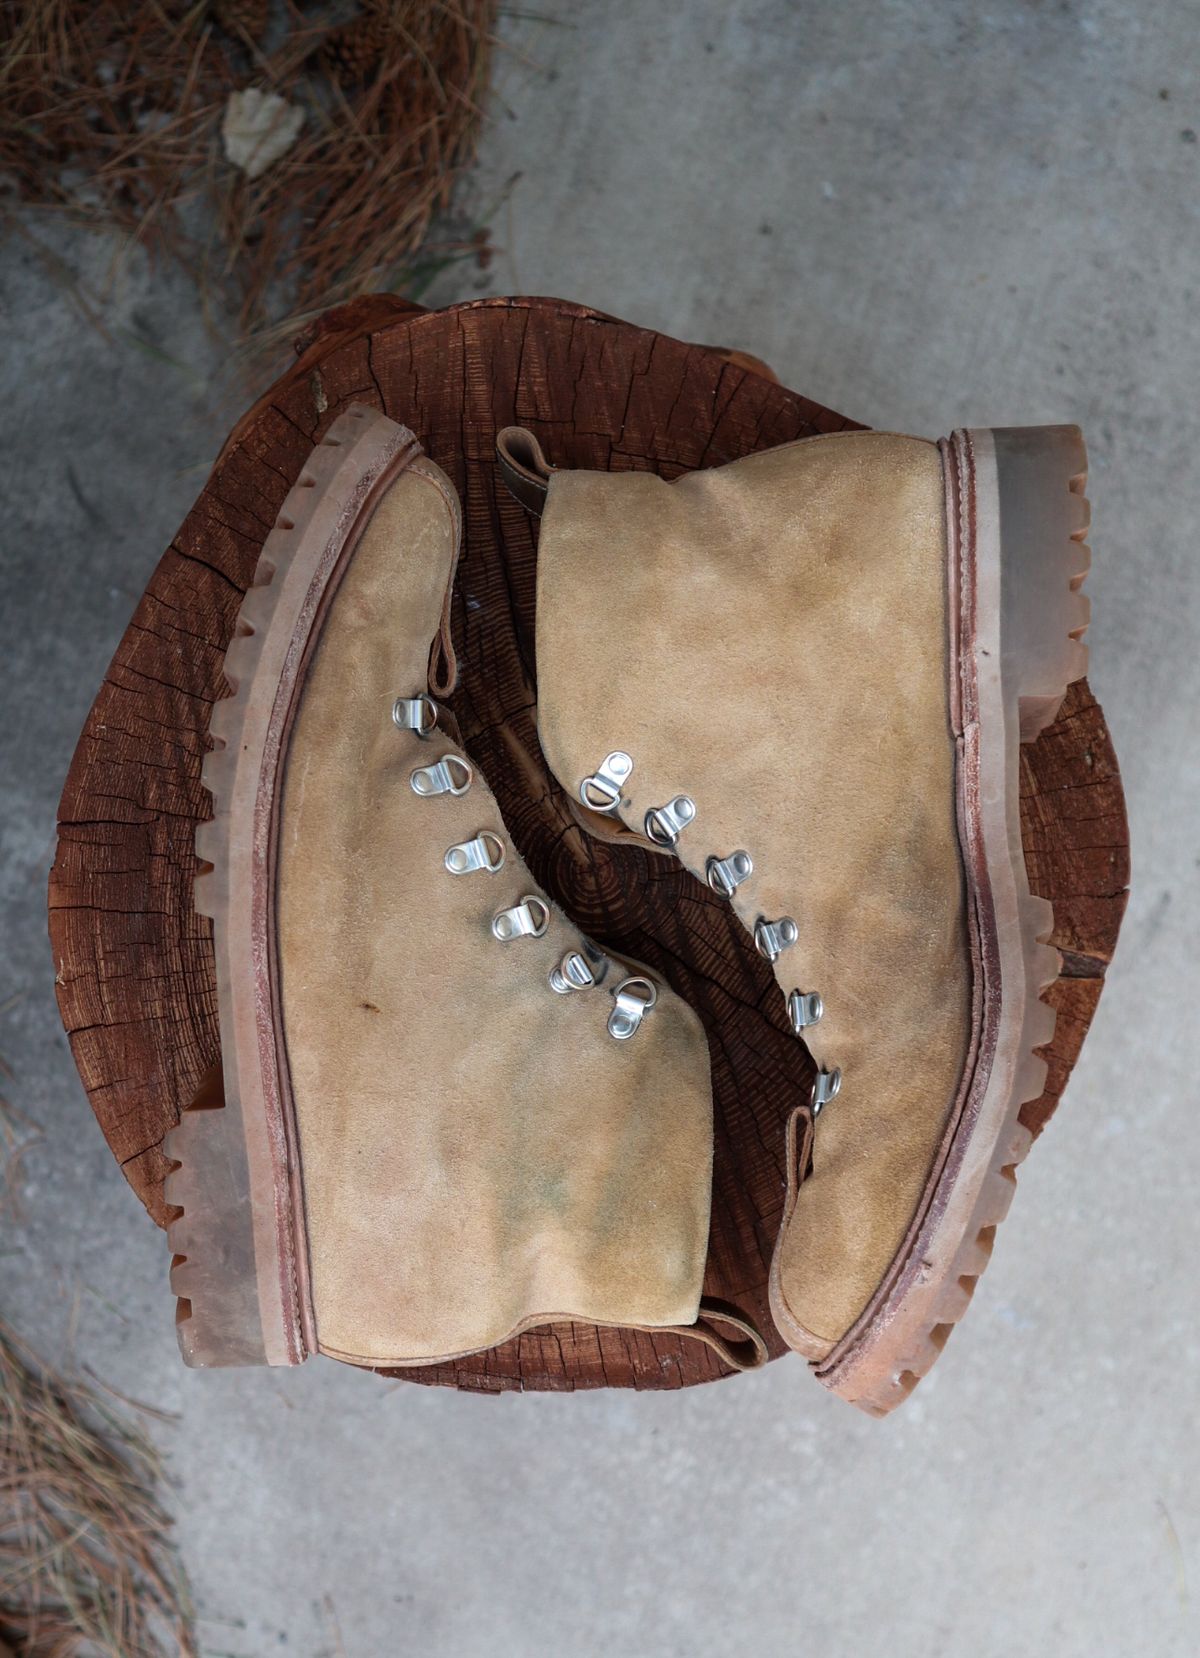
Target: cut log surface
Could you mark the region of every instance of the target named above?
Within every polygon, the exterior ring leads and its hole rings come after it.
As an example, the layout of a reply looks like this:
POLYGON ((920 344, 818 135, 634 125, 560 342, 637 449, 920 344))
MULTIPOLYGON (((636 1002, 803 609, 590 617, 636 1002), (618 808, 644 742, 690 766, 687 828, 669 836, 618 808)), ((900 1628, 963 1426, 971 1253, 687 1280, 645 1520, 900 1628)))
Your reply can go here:
MULTIPOLYGON (((221 660, 264 540, 311 447, 349 402, 366 402, 410 427, 461 492, 467 528, 453 615, 462 676, 452 710, 536 879, 588 934, 648 964, 699 1010, 710 1036, 715 1104, 715 1177, 706 1292, 742 1309, 768 1334, 767 1271, 784 1198, 783 1123, 810 1086, 768 967, 751 948, 727 905, 665 859, 586 840, 548 776, 537 741, 534 660, 535 527, 501 485, 494 463, 495 432, 509 423, 531 426, 554 461, 568 467, 653 470, 668 478, 798 438, 855 425, 777 384, 755 361, 721 349, 685 344, 566 302, 495 299, 429 313, 380 295, 327 314, 298 346, 298 361, 236 426, 196 504, 150 580, 88 718, 65 786, 49 899, 59 1005, 85 1089, 114 1156, 155 1222, 164 1225, 162 1139, 220 1058, 210 923, 193 912, 194 828, 212 809, 199 777, 210 705, 225 693, 221 660)), ((1059 1013, 1046 1092, 1022 1116, 1038 1132, 1053 1113, 1094 1012, 1123 911, 1128 870, 1127 828, 1118 770, 1102 714, 1084 681, 1072 687, 1058 719, 1022 757, 1022 823, 1032 889, 1053 901, 1065 973, 1047 996, 1059 1013)), ((675 1388, 724 1374, 714 1354, 694 1341, 573 1325, 527 1334, 481 1356, 403 1376, 480 1391, 621 1386, 675 1388)), ((163 1319, 170 1317, 165 1246, 163 1319)))

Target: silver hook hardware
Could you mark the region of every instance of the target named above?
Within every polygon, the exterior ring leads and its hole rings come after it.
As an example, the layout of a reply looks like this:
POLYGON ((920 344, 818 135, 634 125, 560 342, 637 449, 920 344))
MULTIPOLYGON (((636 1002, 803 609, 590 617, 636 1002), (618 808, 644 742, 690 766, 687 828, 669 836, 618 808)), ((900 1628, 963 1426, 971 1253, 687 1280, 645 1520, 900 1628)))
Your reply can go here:
POLYGON ((657 1000, 657 988, 648 978, 635 976, 625 979, 613 991, 614 1006, 608 1018, 607 1027, 610 1036, 617 1040, 627 1040, 635 1034, 645 1016, 654 1008, 657 1000))
POLYGON ((679 795, 661 807, 652 808, 645 813, 644 825, 646 836, 657 845, 671 848, 675 845, 681 831, 693 821, 696 815, 695 803, 687 795, 679 795))
POLYGON ((549 987, 559 995, 593 988, 596 982, 590 965, 580 951, 569 951, 549 973, 549 987))
POLYGON ((438 723, 439 711, 437 705, 430 696, 422 694, 414 698, 396 697, 392 709, 392 720, 399 730, 411 730, 421 740, 429 739, 438 723))
POLYGON ((783 917, 775 921, 769 921, 761 916, 754 926, 754 942, 759 952, 769 961, 775 962, 783 951, 796 943, 799 935, 796 922, 791 917, 783 917))
POLYGON ((491 930, 495 938, 503 943, 522 937, 540 937, 546 932, 550 917, 549 905, 537 895, 525 895, 515 907, 496 913, 491 924, 491 930))
POLYGON ((436 763, 428 766, 414 769, 411 774, 411 785, 415 793, 424 798, 445 794, 460 796, 466 793, 473 779, 473 770, 469 763, 460 755, 449 753, 436 763))
POLYGON ((550 972, 549 977, 550 988, 560 995, 595 987, 603 982, 611 964, 609 959, 590 939, 582 938, 578 949, 568 951, 550 972))
POLYGON ((820 1021, 823 1013, 823 1002, 821 996, 815 992, 806 993, 794 988, 788 996, 788 1012, 793 1031, 797 1034, 820 1021))
POLYGON ((839 1094, 842 1080, 841 1068, 836 1068, 831 1072, 822 1069, 818 1071, 814 1085, 812 1103, 812 1114, 814 1118, 819 1115, 823 1107, 839 1094))
POLYGON ((585 807, 600 813, 614 813, 621 804, 622 790, 634 768, 633 759, 624 751, 614 751, 607 756, 595 773, 580 784, 579 797, 585 807))
POLYGON ((473 839, 450 847, 445 854, 444 862, 447 870, 454 875, 460 875, 479 870, 495 874, 503 867, 506 855, 504 844, 496 834, 489 830, 481 830, 473 839))
POLYGON ((558 994, 566 994, 595 987, 602 982, 607 973, 610 963, 608 958, 588 941, 584 941, 579 949, 568 951, 550 972, 549 977, 550 988, 558 994))
POLYGON ((753 872, 753 862, 747 851, 737 850, 722 860, 715 855, 709 857, 706 864, 706 874, 708 882, 713 891, 726 898, 731 898, 736 890, 753 872))

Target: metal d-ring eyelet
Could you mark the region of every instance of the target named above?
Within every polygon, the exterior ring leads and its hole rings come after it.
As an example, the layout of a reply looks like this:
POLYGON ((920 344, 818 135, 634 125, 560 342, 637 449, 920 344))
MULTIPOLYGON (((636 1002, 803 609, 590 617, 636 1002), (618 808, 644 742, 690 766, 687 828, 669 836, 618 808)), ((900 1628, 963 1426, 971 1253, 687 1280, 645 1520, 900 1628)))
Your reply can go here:
POLYGON ((599 813, 614 813, 621 804, 623 787, 634 769, 633 759, 624 751, 615 751, 607 755, 596 772, 582 781, 579 790, 579 798, 584 806, 599 813))
POLYGON ((473 839, 450 847, 445 854, 444 865, 451 874, 460 875, 475 871, 497 872, 504 866, 506 853, 504 844, 496 834, 489 830, 481 830, 473 839))
POLYGON ((410 779, 413 791, 421 797, 432 797, 445 794, 460 796, 466 793, 473 779, 473 771, 468 761, 458 754, 448 753, 434 764, 414 769, 410 779))
POLYGON ((798 989, 793 989, 788 996, 788 1012, 793 1031, 797 1034, 819 1022, 823 1013, 823 1004, 821 996, 815 992, 803 992, 798 989))
POLYGON ((796 921, 786 916, 774 921, 761 917, 756 921, 754 932, 754 942, 760 953, 769 961, 775 962, 782 952, 796 943, 799 935, 796 921))
POLYGON ((398 729, 411 731, 422 740, 429 739, 437 725, 439 714, 438 706, 429 695, 422 694, 414 698, 396 697, 392 709, 392 719, 398 729))
POLYGON ((525 895, 517 905, 499 912, 492 918, 491 929, 494 937, 501 942, 509 942, 521 937, 541 937, 547 930, 550 918, 549 905, 537 895, 525 895))
POLYGON ((814 1085, 811 1110, 814 1118, 819 1115, 823 1107, 839 1093, 842 1081, 842 1074, 840 1068, 835 1068, 832 1072, 822 1069, 818 1071, 814 1085))
POLYGON ((614 1005, 607 1022, 608 1033, 616 1040, 627 1040, 634 1035, 645 1017, 655 1006, 657 999, 657 987, 648 979, 641 976, 632 976, 622 981, 612 992, 614 1005))
POLYGON ((568 951, 550 972, 548 977, 550 988, 558 994, 567 994, 596 987, 603 982, 611 964, 609 958, 589 940, 583 940, 578 948, 568 951))
POLYGON ((580 950, 572 950, 567 952, 547 976, 550 987, 556 994, 567 994, 593 988, 596 980, 590 964, 580 950))
POLYGON ((753 872, 753 862, 748 852, 738 849, 722 860, 714 854, 708 858, 706 864, 706 875, 708 883, 713 891, 726 898, 731 898, 736 890, 753 872))
POLYGON ((657 845, 665 847, 674 847, 682 830, 692 823, 696 816, 696 806, 689 796, 680 794, 662 806, 651 808, 645 813, 644 826, 646 836, 657 845))

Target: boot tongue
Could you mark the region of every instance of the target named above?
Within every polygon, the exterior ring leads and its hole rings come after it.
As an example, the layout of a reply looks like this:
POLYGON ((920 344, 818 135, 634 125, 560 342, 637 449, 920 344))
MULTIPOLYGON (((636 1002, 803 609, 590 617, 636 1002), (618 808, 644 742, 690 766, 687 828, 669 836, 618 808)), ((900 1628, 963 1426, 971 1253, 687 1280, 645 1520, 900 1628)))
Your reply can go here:
POLYGON ((549 475, 539 538, 536 625, 539 735, 549 766, 572 800, 649 840, 645 811, 676 796, 673 762, 687 733, 681 711, 694 700, 676 675, 690 675, 691 642, 673 638, 672 593, 689 539, 674 488, 652 474, 553 471, 549 475), (594 790, 581 792, 590 777, 598 780, 594 790))

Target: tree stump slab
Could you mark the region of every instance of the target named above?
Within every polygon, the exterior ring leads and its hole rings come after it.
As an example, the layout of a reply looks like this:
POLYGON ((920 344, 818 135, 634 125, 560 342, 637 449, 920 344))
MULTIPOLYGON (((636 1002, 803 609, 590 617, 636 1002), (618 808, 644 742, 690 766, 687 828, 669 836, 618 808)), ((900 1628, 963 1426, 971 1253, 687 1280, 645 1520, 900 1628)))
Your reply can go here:
MULTIPOLYGON (((770 1334, 766 1276, 784 1199, 783 1123, 810 1086, 769 973, 723 902, 665 859, 585 841, 537 747, 534 659, 535 528, 501 485, 494 463, 495 432, 509 423, 531 426, 556 462, 571 467, 654 470, 667 478, 852 422, 784 388, 753 358, 678 341, 566 302, 502 298, 427 313, 389 296, 373 296, 327 314, 297 345, 298 360, 240 422, 228 440, 203 491, 151 578, 88 717, 65 785, 48 900, 59 1006, 85 1090, 114 1156, 155 1222, 165 1224, 163 1138, 220 1060, 211 924, 192 910, 195 824, 212 813, 200 776, 210 705, 225 693, 220 664, 264 540, 311 447, 349 402, 366 402, 410 427, 459 489, 467 527, 453 614, 462 678, 452 703, 468 749, 490 779, 508 827, 540 885, 597 940, 647 963, 700 1011, 711 1040, 715 1107, 714 1199, 705 1292, 741 1307, 770 1334)), ((1124 908, 1128 871, 1128 832, 1117 765, 1101 711, 1084 681, 1072 687, 1059 718, 1022 757, 1022 823, 1032 888, 1053 901, 1065 973, 1047 997, 1059 1011, 1045 1094, 1022 1111, 1036 1133, 1053 1113, 1095 1009, 1124 908)), ((673 1388, 714 1379, 725 1372, 707 1347, 677 1338, 565 1324, 452 1364, 396 1373, 405 1379, 481 1391, 611 1386, 673 1388)))

